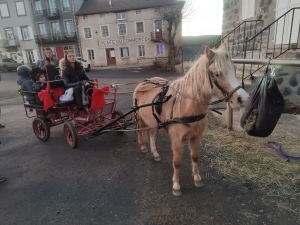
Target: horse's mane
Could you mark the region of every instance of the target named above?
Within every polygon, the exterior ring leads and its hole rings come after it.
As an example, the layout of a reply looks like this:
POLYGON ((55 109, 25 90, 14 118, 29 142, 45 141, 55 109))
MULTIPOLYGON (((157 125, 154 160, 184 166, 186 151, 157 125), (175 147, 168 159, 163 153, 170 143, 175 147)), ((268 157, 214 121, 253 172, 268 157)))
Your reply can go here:
MULTIPOLYGON (((205 54, 202 54, 199 58, 195 60, 192 66, 188 72, 184 76, 173 81, 172 85, 174 89, 178 90, 177 97, 179 102, 185 97, 181 93, 185 93, 192 98, 197 100, 203 102, 207 101, 207 98, 211 98, 212 94, 212 90, 207 72, 207 66, 208 60, 205 54)), ((221 50, 216 50, 214 58, 214 65, 216 70, 221 74, 226 75, 229 69, 229 65, 227 61, 229 57, 227 51, 221 50)))

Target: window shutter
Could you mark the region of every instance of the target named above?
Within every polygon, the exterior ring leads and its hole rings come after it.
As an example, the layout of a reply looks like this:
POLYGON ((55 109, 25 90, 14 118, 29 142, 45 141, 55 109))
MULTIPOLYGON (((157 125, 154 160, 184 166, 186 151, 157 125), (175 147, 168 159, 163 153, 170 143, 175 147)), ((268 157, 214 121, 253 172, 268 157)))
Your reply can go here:
POLYGON ((30 27, 29 25, 28 30, 30 37, 30 39, 33 39, 34 37, 33 30, 31 26, 30 27))
POLYGON ((19 40, 23 40, 22 33, 21 32, 21 28, 19 27, 17 27, 17 31, 19 40))
POLYGON ((26 53, 25 51, 22 51, 22 55, 23 61, 25 64, 28 63, 26 53))
POLYGON ((249 0, 249 5, 248 14, 248 18, 253 18, 255 15, 255 0, 249 0))
MULTIPOLYGON (((286 43, 287 37, 287 28, 288 18, 282 17, 282 18, 278 20, 277 24, 275 24, 275 27, 277 27, 277 31, 276 31, 274 36, 275 40, 275 44, 277 44, 286 43)), ((277 0, 276 11, 276 19, 277 19, 285 13, 287 13, 289 0, 277 0)))
MULTIPOLYGON (((298 35, 299 31, 300 13, 300 9, 295 9, 294 12, 294 17, 293 15, 293 11, 290 12, 289 20, 289 24, 288 29, 290 31, 292 25, 291 37, 291 41, 290 43, 297 43, 298 35), (293 19, 293 25, 292 22, 292 17, 293 19)), ((300 6, 300 1, 298 0, 290 0, 290 3, 289 8, 293 8, 298 7, 300 6)), ((290 34, 290 32, 288 32, 287 39, 288 37, 287 43, 289 43, 290 34)))
POLYGON ((35 63, 39 58, 36 50, 33 50, 33 52, 35 63))

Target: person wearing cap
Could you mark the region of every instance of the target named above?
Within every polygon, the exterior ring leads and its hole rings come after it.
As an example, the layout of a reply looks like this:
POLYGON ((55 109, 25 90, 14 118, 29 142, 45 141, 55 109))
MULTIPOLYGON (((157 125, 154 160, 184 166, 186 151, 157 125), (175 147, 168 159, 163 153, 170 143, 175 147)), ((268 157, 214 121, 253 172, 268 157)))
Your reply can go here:
POLYGON ((45 81, 47 81, 46 76, 46 71, 39 68, 34 68, 33 70, 32 68, 31 74, 31 78, 35 83, 33 85, 33 90, 36 91, 41 91, 46 84, 45 81))
MULTIPOLYGON (((30 77, 31 73, 31 69, 30 67, 25 65, 22 65, 17 68, 18 79, 17 80, 17 84, 21 86, 21 90, 24 91, 33 91, 33 85, 32 81, 30 77)), ((35 99, 34 95, 28 93, 24 93, 25 97, 26 97, 26 101, 27 101, 31 104, 35 104, 35 99)))

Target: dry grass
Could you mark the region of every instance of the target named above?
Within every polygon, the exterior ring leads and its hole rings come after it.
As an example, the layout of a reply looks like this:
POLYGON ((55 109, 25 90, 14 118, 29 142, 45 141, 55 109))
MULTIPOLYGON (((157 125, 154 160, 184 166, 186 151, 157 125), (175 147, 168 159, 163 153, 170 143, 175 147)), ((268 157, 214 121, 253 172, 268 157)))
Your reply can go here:
MULTIPOLYGON (((210 124, 208 129, 205 134, 203 142, 204 143, 205 152, 204 157, 210 162, 210 166, 228 178, 251 181, 262 190, 266 190, 269 195, 274 195, 286 197, 293 199, 300 199, 300 160, 292 160, 289 162, 275 151, 264 145, 269 139, 263 138, 252 137, 241 131, 230 131, 221 123, 214 116, 210 115, 209 118, 210 124)), ((288 154, 300 156, 300 139, 296 140, 292 140, 287 137, 279 136, 270 140, 278 140, 288 154)))

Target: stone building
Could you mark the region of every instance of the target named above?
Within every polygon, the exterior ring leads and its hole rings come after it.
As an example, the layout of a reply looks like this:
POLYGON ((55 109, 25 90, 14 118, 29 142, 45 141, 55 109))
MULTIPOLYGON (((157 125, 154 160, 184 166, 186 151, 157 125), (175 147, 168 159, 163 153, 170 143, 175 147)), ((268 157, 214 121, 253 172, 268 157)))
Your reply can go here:
MULTIPOLYGON (((296 59, 300 58, 300 42, 299 38, 300 12, 300 0, 223 0, 223 25, 222 32, 223 42, 227 43, 230 52, 233 58, 251 58, 256 59, 267 58, 296 59)), ((284 97, 294 103, 300 104, 300 67, 277 66, 275 71, 277 83, 284 97)), ((246 77, 251 73, 254 77, 258 74, 262 74, 266 67, 261 68, 256 65, 248 65, 245 67, 246 77)))
POLYGON ((38 45, 40 54, 42 55, 42 47, 44 48, 48 47, 51 48, 55 56, 59 59, 63 58, 66 51, 73 50, 79 57, 79 43, 76 22, 74 14, 78 11, 82 4, 84 0, 29 0, 32 6, 34 19, 35 29, 35 41, 38 45))
MULTIPOLYGON (((78 30, 81 44, 81 48, 83 57, 91 61, 91 66, 103 66, 129 64, 143 64, 150 63, 156 58, 168 57, 169 48, 165 41, 166 36, 165 29, 167 25, 165 21, 162 21, 156 13, 157 8, 175 5, 183 5, 182 1, 169 0, 161 1, 135 0, 90 0, 84 2, 76 15, 78 19, 78 30)), ((175 40, 175 47, 179 45, 181 37, 181 24, 179 24, 175 40)))
POLYGON ((39 57, 38 48, 34 40, 34 28, 32 14, 29 2, 26 0, 11 1, 5 0, 0 0, 0 57, 5 57, 10 58, 20 63, 28 64, 29 65, 34 64, 39 57))

